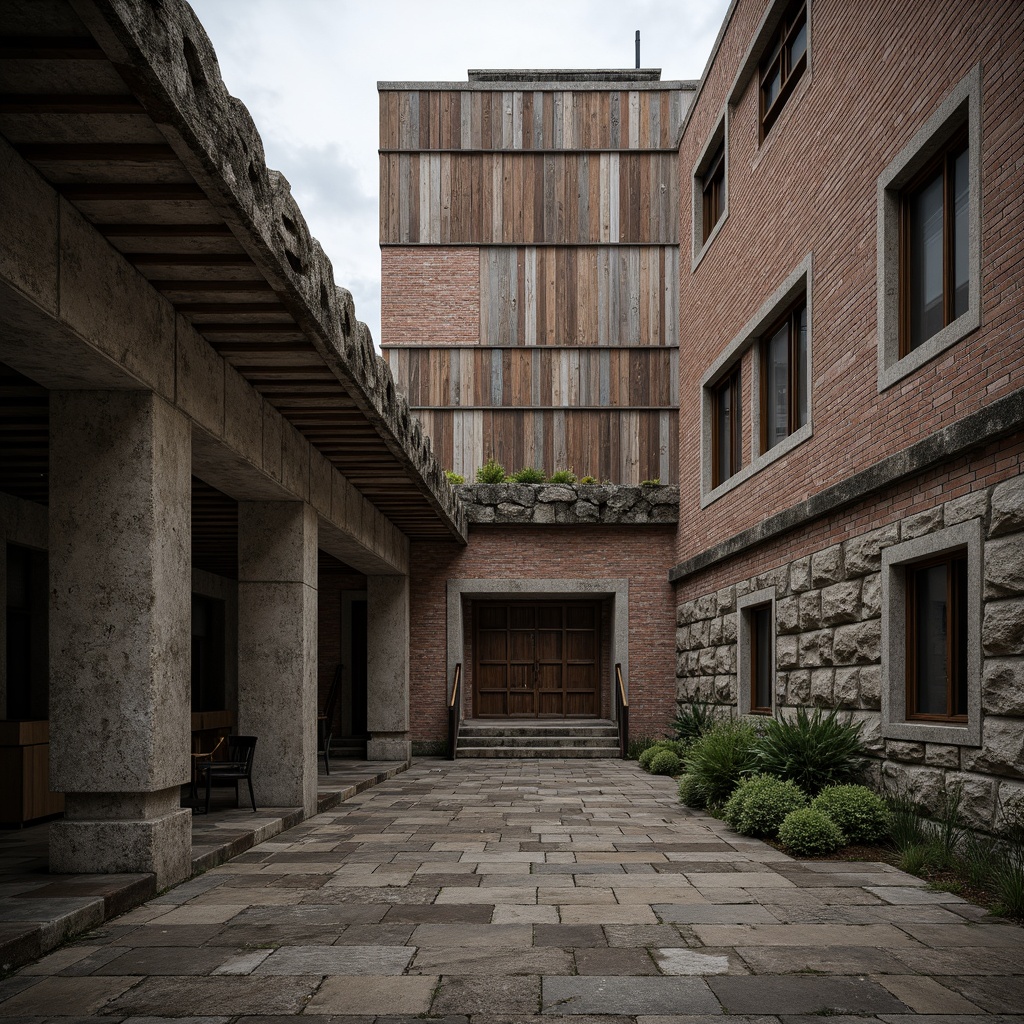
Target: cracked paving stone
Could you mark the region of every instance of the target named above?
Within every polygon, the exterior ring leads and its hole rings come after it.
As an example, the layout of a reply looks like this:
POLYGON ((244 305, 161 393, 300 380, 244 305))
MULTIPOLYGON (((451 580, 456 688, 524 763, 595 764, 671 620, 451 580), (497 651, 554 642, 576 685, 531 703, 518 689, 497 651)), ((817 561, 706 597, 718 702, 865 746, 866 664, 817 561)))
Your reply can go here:
POLYGON ((708 984, 728 1014, 764 1012, 780 1014, 889 1013, 908 1012, 908 1007, 877 983, 860 978, 830 977, 802 977, 788 976, 734 976, 709 978, 708 984))
POLYGON ((445 975, 442 980, 430 1008, 431 1015, 460 1013, 471 1014, 475 1020, 480 1013, 534 1014, 539 1004, 541 982, 537 975, 514 976, 502 976, 486 978, 474 976, 463 977, 445 975))
POLYGON ((543 982, 542 1013, 564 1015, 609 1013, 640 1015, 644 1014, 675 1015, 681 1013, 719 1013, 719 1002, 703 979, 672 977, 626 977, 544 977, 543 982))

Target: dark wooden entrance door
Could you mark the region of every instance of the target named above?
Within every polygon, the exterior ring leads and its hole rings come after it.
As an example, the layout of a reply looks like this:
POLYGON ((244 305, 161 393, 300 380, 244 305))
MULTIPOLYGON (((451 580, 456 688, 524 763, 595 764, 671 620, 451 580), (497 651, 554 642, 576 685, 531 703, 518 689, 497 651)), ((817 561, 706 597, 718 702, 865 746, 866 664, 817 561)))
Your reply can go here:
POLYGON ((474 688, 474 715, 478 717, 597 717, 600 712, 600 637, 601 607, 599 602, 487 602, 475 603, 473 616, 474 688))

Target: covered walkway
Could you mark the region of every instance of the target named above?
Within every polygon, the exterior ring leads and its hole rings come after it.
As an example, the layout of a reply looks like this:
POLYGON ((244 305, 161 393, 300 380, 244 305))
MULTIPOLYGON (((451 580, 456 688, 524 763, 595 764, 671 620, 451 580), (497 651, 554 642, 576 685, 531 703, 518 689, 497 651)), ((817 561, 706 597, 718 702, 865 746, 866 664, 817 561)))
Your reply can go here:
POLYGON ((560 1017, 644 1024, 695 1023, 732 1014, 750 1024, 788 1024, 827 1015, 843 1021, 1019 1022, 1024 1004, 1024 931, 884 864, 795 861, 764 844, 735 835, 721 822, 678 805, 672 780, 645 775, 634 765, 611 761, 420 761, 412 769, 115 919, 0 983, 0 1018, 100 1017, 104 1020, 197 1017, 220 1022, 293 1014, 400 1019, 425 1015, 478 1024, 560 1017))

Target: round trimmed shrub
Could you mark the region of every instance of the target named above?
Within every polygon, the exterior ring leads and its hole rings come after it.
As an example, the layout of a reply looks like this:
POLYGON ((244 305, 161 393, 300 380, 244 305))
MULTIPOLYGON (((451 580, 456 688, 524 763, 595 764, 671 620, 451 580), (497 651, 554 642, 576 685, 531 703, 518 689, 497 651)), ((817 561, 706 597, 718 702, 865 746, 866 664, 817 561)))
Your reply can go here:
POLYGON ((660 752, 661 748, 656 744, 648 747, 640 753, 637 760, 640 767, 646 771, 650 771, 650 764, 655 755, 660 752))
POLYGON ((827 815, 839 826, 849 842, 875 842, 886 838, 889 834, 891 826, 890 812, 881 797, 863 785, 839 785, 824 788, 812 802, 811 807, 827 815))
POLYGON ((706 806, 706 798, 696 778, 691 773, 684 773, 678 779, 678 790, 680 802, 691 808, 702 809, 706 806))
POLYGON ((823 812, 807 807, 789 812, 779 827, 778 839, 789 852, 805 855, 819 855, 833 852, 845 844, 845 837, 838 825, 823 812))
POLYGON ((742 781, 725 805, 724 814, 726 822, 738 832, 745 835, 775 837, 782 822, 790 812, 807 806, 808 797, 792 780, 782 780, 770 775, 759 774, 742 781))
POLYGON ((687 749, 687 745, 679 741, 665 739, 656 741, 644 750, 638 757, 638 764, 646 771, 652 771, 651 762, 659 753, 667 751, 671 752, 681 761, 687 749))
POLYGON ((662 749, 656 753, 650 762, 649 770, 652 774, 672 776, 679 774, 682 766, 681 760, 677 754, 667 749, 662 749))

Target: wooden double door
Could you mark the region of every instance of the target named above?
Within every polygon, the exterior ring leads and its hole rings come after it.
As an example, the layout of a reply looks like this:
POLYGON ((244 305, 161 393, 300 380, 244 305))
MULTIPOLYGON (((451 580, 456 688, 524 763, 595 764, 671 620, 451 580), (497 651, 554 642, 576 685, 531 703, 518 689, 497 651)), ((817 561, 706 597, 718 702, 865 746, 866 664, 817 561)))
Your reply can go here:
POLYGON ((473 604, 473 712, 475 717, 599 717, 601 708, 601 602, 566 601, 502 602, 486 601, 473 604))

